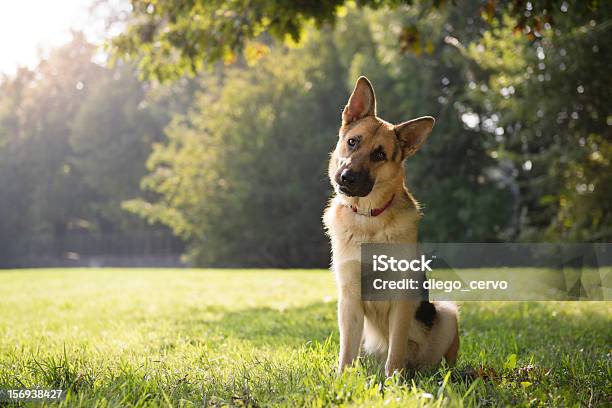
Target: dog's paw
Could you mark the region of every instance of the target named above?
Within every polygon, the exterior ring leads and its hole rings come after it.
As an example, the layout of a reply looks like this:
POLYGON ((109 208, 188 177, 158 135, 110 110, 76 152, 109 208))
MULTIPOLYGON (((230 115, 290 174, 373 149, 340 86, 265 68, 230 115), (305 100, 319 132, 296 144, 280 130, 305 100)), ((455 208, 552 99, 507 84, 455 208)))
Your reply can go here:
POLYGON ((340 360, 338 364, 337 370, 337 374, 340 375, 345 371, 345 369, 351 365, 352 364, 345 361, 340 360))
POLYGON ((386 377, 390 377, 394 375, 395 373, 399 373, 403 371, 404 367, 404 366, 403 362, 399 361, 390 361, 388 360, 385 365, 385 373, 386 377))

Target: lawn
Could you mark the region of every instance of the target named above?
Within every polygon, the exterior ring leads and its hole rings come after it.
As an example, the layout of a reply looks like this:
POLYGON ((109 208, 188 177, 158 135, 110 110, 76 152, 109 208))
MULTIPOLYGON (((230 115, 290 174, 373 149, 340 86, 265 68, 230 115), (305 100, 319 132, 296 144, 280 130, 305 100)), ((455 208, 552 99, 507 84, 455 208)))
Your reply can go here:
POLYGON ((0 388, 36 387, 69 389, 64 406, 226 406, 299 406, 352 405, 356 406, 487 405, 537 405, 560 406, 612 404, 612 304, 608 302, 551 302, 547 303, 497 302, 474 302, 461 304, 461 355, 455 369, 441 368, 438 372, 385 379, 368 360, 338 377, 335 372, 338 344, 335 311, 336 296, 332 276, 328 271, 119 269, 43 270, 0 271, 0 388))

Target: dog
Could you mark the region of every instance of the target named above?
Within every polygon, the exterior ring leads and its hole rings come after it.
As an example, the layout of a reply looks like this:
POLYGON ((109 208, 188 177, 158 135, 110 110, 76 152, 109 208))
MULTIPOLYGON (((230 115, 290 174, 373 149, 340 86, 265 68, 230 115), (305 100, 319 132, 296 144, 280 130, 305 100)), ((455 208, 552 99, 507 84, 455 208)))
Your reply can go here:
POLYGON ((440 364, 443 358, 451 365, 455 363, 459 351, 458 310, 452 302, 404 301, 361 301, 360 275, 360 245, 364 243, 416 243, 418 222, 421 217, 420 206, 405 186, 404 161, 417 151, 427 138, 435 123, 434 117, 425 116, 396 125, 386 122, 377 116, 375 91, 368 79, 362 76, 358 80, 342 114, 338 142, 329 160, 328 175, 335 192, 324 213, 323 221, 332 246, 332 268, 338 288, 338 318, 340 337, 338 372, 351 365, 359 354, 360 348, 364 354, 375 356, 383 365, 386 376, 407 369, 430 369, 440 364))

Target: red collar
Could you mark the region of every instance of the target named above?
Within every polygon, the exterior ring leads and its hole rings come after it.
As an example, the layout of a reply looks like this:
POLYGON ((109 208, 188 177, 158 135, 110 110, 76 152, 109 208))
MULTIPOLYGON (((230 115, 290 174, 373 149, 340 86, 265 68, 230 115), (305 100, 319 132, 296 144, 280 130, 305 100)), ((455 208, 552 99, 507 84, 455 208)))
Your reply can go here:
MULTIPOLYGON (((389 208, 394 198, 394 194, 389 201, 383 206, 385 207, 379 208, 371 209, 369 215, 370 216, 375 217, 381 214, 388 208, 389 208)), ((357 207, 351 205, 350 207, 354 213, 357 213, 361 215, 367 215, 360 212, 359 212, 357 207)))

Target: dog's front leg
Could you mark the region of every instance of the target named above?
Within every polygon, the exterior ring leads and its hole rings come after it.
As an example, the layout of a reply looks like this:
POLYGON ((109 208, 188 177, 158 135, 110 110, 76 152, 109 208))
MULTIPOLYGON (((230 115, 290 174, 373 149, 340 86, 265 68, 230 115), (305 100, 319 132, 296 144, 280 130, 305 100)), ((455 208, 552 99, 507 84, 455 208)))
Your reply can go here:
POLYGON ((404 369, 406 364, 408 352, 408 336, 410 317, 411 306, 410 302, 402 301, 393 301, 389 313, 389 345, 387 358, 385 366, 385 374, 390 377, 395 372, 404 369))
POLYGON ((340 337, 340 350, 338 372, 341 372, 346 366, 351 365, 358 354, 363 332, 364 320, 364 311, 358 292, 356 294, 354 288, 346 287, 341 287, 338 306, 338 317, 340 337))

